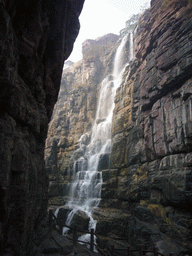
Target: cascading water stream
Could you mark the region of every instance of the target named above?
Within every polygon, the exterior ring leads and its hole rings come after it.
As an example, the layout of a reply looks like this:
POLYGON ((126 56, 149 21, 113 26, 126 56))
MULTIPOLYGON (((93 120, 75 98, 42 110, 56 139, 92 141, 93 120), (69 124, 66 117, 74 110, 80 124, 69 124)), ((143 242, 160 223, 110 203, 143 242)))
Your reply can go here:
MULTIPOLYGON (((114 67, 113 74, 108 76, 103 80, 100 91, 100 95, 97 108, 96 117, 93 125, 91 138, 89 143, 87 143, 87 134, 82 135, 79 141, 80 148, 84 150, 84 155, 75 161, 73 167, 73 174, 74 178, 70 188, 70 199, 66 205, 73 209, 67 216, 66 224, 70 226, 72 220, 75 214, 78 210, 82 211, 90 218, 89 225, 89 230, 96 227, 96 220, 93 219, 92 214, 92 208, 98 206, 101 196, 102 176, 102 172, 98 170, 98 167, 101 156, 105 154, 110 154, 111 144, 111 134, 112 118, 114 106, 114 99, 116 91, 120 84, 125 64, 121 62, 124 54, 124 48, 127 41, 127 37, 129 36, 129 48, 130 46, 129 60, 133 59, 133 40, 132 31, 127 36, 123 38, 120 45, 117 50, 114 62, 114 67)), ((87 235, 81 236, 80 240, 87 241, 87 235)), ((63 235, 67 234, 68 228, 63 228, 63 235)))

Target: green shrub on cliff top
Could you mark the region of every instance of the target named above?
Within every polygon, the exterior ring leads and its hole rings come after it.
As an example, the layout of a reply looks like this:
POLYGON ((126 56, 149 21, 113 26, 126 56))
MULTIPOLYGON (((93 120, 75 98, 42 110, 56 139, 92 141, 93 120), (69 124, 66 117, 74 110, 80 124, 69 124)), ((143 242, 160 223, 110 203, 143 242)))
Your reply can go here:
POLYGON ((130 19, 126 21, 125 25, 125 29, 124 27, 120 32, 120 36, 122 37, 124 36, 129 32, 127 31, 133 30, 136 26, 139 20, 140 14, 134 14, 130 19))

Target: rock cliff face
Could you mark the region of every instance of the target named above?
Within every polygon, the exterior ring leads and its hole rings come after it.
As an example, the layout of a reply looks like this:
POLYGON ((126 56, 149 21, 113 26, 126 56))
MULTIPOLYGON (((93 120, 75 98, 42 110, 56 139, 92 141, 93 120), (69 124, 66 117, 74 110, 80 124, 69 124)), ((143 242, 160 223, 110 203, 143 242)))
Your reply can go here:
POLYGON ((64 60, 68 57, 72 49, 74 41, 78 33, 79 25, 78 17, 81 11, 84 0, 48 1, 44 0, 40 1, 33 1, 1 0, 0 5, 0 120, 0 164, 1 168, 0 177, 0 206, 1 210, 0 219, 0 253, 7 252, 7 255, 29 255, 32 245, 32 241, 39 224, 46 215, 47 203, 48 180, 44 165, 44 146, 47 133, 47 129, 54 105, 57 99, 64 60))
MULTIPOLYGON (((150 9, 143 14, 137 29, 137 37, 135 43, 135 58, 125 70, 121 84, 116 93, 112 132, 112 146, 110 160, 110 169, 102 171, 103 179, 101 201, 99 207, 94 209, 94 218, 98 220, 96 232, 110 239, 117 236, 123 237, 132 247, 143 243, 147 248, 155 243, 161 252, 166 253, 172 251, 176 254, 183 255, 191 255, 192 247, 192 215, 191 211, 192 205, 192 76, 192 2, 188 0, 179 1, 175 0, 152 0, 150 9)), ((71 163, 71 157, 78 144, 78 140, 83 133, 89 133, 92 121, 94 117, 97 98, 97 91, 102 78, 111 71, 113 53, 107 58, 101 59, 97 54, 97 42, 89 40, 83 44, 83 49, 90 49, 85 52, 83 61, 72 66, 64 72, 62 89, 55 113, 57 113, 50 124, 49 137, 47 141, 46 160, 51 179, 50 188, 51 204, 62 204, 65 200, 60 201, 52 198, 61 195, 66 196, 66 188, 70 178, 67 168, 71 163), (61 100, 65 91, 68 98, 61 100), (70 93, 68 88, 70 84, 73 88, 70 93), (90 46, 94 46, 92 52, 90 46)))
MULTIPOLYGON (((69 174, 69 166, 73 164, 73 160, 76 156, 72 157, 73 153, 78 147, 78 142, 82 134, 87 133, 87 140, 89 140, 93 121, 95 117, 98 94, 101 82, 106 75, 107 74, 112 72, 114 55, 118 44, 119 37, 113 34, 109 34, 95 40, 86 40, 83 44, 83 60, 76 63, 65 69, 64 70, 62 78, 61 88, 58 100, 55 106, 52 119, 49 125, 48 137, 46 141, 45 158, 47 171, 49 174, 50 185, 49 187, 50 205, 61 205, 66 199, 62 196, 66 196, 69 187, 68 184, 71 178, 69 174)), ((81 152, 77 152, 76 154, 81 154, 81 152)))
MULTIPOLYGON (((111 170, 104 171, 103 197, 103 207, 117 205, 122 210, 130 214, 126 227, 122 234, 126 236, 131 244, 145 243, 149 245, 156 241, 159 248, 166 253, 171 250, 177 253, 182 250, 191 252, 191 202, 192 148, 192 117, 191 113, 192 107, 192 80, 191 73, 192 63, 191 58, 192 44, 191 40, 192 30, 191 1, 152 1, 149 19, 140 25, 136 46, 136 59, 125 72, 123 81, 116 94, 112 133, 113 141, 111 156, 111 170), (112 200, 108 201, 109 193, 112 200)), ((110 232, 116 232, 114 227, 110 232)))

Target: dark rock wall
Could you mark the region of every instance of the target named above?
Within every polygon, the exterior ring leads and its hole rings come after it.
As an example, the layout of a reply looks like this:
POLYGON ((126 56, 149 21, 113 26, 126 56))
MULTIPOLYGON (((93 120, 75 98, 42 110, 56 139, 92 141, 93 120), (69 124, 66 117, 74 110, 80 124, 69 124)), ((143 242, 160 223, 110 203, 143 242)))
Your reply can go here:
POLYGON ((28 255, 32 244, 32 240, 39 223, 46 214, 47 202, 48 178, 44 166, 44 146, 47 133, 47 129, 54 105, 57 99, 64 60, 68 57, 72 49, 74 41, 79 31, 79 24, 78 17, 83 6, 83 0, 49 1, 28 1, 6 0, 0 2, 0 167, 0 190, 1 194, 0 203, 1 212, 0 221, 0 227, 1 251, 9 251, 11 255, 28 255))
POLYGON ((111 169, 116 169, 109 172, 103 187, 103 206, 110 205, 116 205, 131 214, 127 229, 124 234, 128 237, 130 243, 135 244, 143 243, 149 245, 156 242, 160 249, 167 253, 172 249, 176 254, 181 250, 191 252, 191 229, 192 185, 191 181, 192 173, 192 77, 191 71, 192 67, 192 8, 191 1, 161 1, 153 0, 151 4, 150 17, 139 25, 137 43, 135 50, 136 54, 136 59, 126 71, 121 85, 117 91, 113 122, 113 143, 111 155, 111 169), (111 194, 111 203, 108 199, 108 194, 111 194))

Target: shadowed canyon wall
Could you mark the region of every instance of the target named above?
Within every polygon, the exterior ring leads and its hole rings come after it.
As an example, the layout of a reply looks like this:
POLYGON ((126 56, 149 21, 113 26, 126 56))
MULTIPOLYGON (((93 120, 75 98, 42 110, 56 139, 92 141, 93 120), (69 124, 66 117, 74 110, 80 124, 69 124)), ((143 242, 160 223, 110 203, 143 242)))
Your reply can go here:
POLYGON ((0 177, 0 206, 1 210, 0 217, 0 244, 1 255, 6 251, 10 255, 28 255, 33 244, 32 240, 40 223, 46 215, 47 207, 47 201, 48 179, 44 165, 44 146, 47 133, 48 123, 50 119, 54 105, 57 99, 60 83, 64 60, 67 59, 71 52, 80 27, 78 18, 82 8, 84 0, 46 1, 33 1, 1 0, 0 3, 0 164, 1 168, 0 177))
MULTIPOLYGON (((123 75, 122 82, 116 93, 113 117, 112 136, 112 146, 110 160, 110 169, 102 170, 103 181, 100 206, 93 211, 93 215, 97 222, 96 232, 107 240, 117 237, 124 237, 127 242, 134 246, 142 244, 148 247, 155 243, 161 252, 167 253, 172 251, 177 255, 191 255, 192 247, 192 215, 191 211, 192 205, 192 100, 192 2, 185 0, 152 0, 151 9, 146 11, 141 17, 137 29, 137 35, 135 39, 135 58, 127 67, 123 75)), ((78 150, 78 141, 82 134, 87 133, 87 140, 89 140, 89 134, 95 114, 98 91, 103 78, 112 72, 112 65, 117 44, 107 51, 100 42, 100 51, 97 50, 98 41, 87 40, 83 46, 83 60, 71 66, 64 71, 60 97, 55 109, 49 129, 49 134, 46 145, 46 167, 50 176, 50 184, 49 188, 50 204, 53 207, 64 204, 71 177, 70 171, 75 157, 73 153, 81 155, 78 150)))

